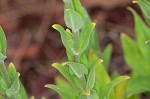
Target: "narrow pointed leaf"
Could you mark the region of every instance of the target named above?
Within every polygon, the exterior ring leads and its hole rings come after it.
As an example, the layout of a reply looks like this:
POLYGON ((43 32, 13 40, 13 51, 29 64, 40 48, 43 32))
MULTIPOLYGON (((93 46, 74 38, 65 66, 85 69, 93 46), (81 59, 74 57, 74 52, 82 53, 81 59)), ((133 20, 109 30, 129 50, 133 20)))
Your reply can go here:
POLYGON ((63 66, 61 65, 63 64, 55 63, 51 65, 54 66, 66 79, 70 82, 74 89, 75 87, 76 91, 78 89, 76 83, 74 76, 71 75, 68 67, 67 66, 63 66))
POLYGON ((99 99, 111 99, 111 97, 109 97, 109 96, 111 92, 115 87, 117 85, 123 82, 124 81, 129 79, 129 77, 127 76, 121 76, 119 77, 118 77, 108 84, 104 86, 103 87, 101 91, 100 97, 102 97, 99 99))
POLYGON ((147 20, 147 21, 150 26, 150 1, 146 0, 137 0, 136 2, 138 3, 141 8, 142 11, 144 15, 146 20, 147 20))
POLYGON ((7 47, 5 34, 1 26, 0 27, 0 53, 2 53, 5 57, 6 55, 6 47, 7 47))
POLYGON ((75 96, 75 92, 73 92, 73 90, 68 89, 68 88, 56 86, 56 85, 47 84, 46 86, 45 84, 45 87, 50 88, 54 90, 60 94, 63 99, 76 99, 75 96))
POLYGON ((103 52, 103 60, 104 60, 103 64, 106 70, 108 69, 109 62, 111 57, 112 50, 112 46, 111 45, 107 45, 107 46, 103 52))
POLYGON ((102 62, 102 60, 100 58, 97 62, 96 60, 96 63, 92 65, 94 66, 91 68, 87 79, 86 90, 91 90, 94 86, 95 82, 95 78, 96 74, 95 76, 95 70, 98 65, 99 67, 102 62))
POLYGON ((131 8, 128 9, 133 13, 135 22, 135 30, 137 41, 137 45, 138 43, 139 48, 146 59, 149 60, 150 56, 150 50, 149 52, 150 46, 147 44, 144 43, 149 40, 150 40, 150 28, 147 26, 146 25, 135 11, 131 8))
POLYGON ((147 77, 135 76, 137 77, 132 77, 131 81, 130 79, 127 87, 127 95, 128 97, 134 94, 136 94, 148 91, 150 92, 150 80, 149 76, 147 77))
POLYGON ((56 24, 52 26, 53 28, 60 32, 62 41, 66 49, 72 57, 75 53, 74 48, 73 38, 72 40, 71 34, 70 36, 68 33, 67 34, 63 27, 57 24, 56 24))
POLYGON ((139 49, 137 44, 130 38, 126 35, 124 33, 123 35, 122 33, 121 38, 123 49, 124 56, 127 63, 133 70, 136 74, 141 75, 150 75, 149 66, 148 68, 147 64, 150 64, 148 60, 147 62, 143 57, 144 57, 140 50, 139 49), (142 65, 142 69, 140 68, 142 65))
POLYGON ((80 55, 85 51, 88 46, 90 39, 91 34, 95 26, 95 23, 90 23, 92 24, 89 24, 85 27, 84 28, 82 32, 81 31, 79 38, 80 36, 80 54, 78 55, 80 55))
POLYGON ((79 13, 82 17, 84 21, 85 25, 90 23, 91 22, 90 18, 88 14, 82 5, 81 6, 80 0, 72 0, 74 6, 74 10, 79 13))

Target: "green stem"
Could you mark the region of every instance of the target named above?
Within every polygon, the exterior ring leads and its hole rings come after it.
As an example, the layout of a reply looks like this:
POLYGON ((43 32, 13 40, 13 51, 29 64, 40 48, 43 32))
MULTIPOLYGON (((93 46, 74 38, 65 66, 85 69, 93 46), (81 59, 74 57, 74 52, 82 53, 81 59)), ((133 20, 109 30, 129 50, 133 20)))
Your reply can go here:
POLYGON ((80 49, 79 40, 80 40, 79 37, 79 32, 78 32, 76 33, 75 33, 73 37, 74 43, 74 49, 77 54, 77 55, 74 56, 74 61, 76 62, 80 62, 78 56, 79 53, 78 53, 80 49))
POLYGON ((1 75, 5 82, 8 89, 11 85, 11 81, 6 68, 5 66, 4 61, 0 61, 0 71, 1 75))

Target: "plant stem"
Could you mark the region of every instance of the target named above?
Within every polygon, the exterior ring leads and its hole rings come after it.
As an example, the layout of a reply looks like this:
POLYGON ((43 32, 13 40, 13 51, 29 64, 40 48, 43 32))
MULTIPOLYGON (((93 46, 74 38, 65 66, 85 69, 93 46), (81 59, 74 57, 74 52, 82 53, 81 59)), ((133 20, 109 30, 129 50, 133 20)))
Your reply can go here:
POLYGON ((4 61, 0 61, 0 71, 1 75, 5 82, 8 89, 11 85, 11 81, 6 68, 5 66, 4 61))
POLYGON ((78 54, 80 53, 78 53, 80 49, 79 40, 80 40, 79 37, 79 32, 78 32, 74 34, 74 39, 73 37, 74 43, 74 49, 77 54, 74 58, 75 58, 74 61, 79 63, 80 62, 78 58, 78 54))

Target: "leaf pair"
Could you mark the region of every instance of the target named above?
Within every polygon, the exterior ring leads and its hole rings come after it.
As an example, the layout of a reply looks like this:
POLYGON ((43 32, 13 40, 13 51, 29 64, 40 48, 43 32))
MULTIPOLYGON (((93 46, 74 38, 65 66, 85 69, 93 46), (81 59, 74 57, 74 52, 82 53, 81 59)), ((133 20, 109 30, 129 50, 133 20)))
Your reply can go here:
POLYGON ((96 24, 92 23, 88 25, 87 25, 81 33, 79 33, 79 37, 78 35, 77 38, 75 38, 76 35, 77 34, 69 34, 72 32, 66 32, 63 27, 57 24, 53 25, 53 28, 60 32, 62 40, 63 43, 66 48, 67 52, 71 55, 72 59, 75 55, 76 56, 80 57, 83 52, 84 52, 88 45, 91 33, 95 25, 96 24), (75 46, 75 45, 79 45, 80 46, 75 46), (75 39, 77 39, 77 41, 75 40, 75 39), (77 47, 79 48, 76 48, 77 47), (76 50, 77 49, 79 50, 76 50))

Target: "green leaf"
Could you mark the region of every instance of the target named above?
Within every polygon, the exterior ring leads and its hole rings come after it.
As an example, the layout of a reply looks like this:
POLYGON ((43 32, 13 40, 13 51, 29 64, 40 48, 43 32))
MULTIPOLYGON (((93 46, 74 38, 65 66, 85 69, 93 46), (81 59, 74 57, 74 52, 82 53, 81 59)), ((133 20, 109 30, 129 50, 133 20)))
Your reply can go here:
POLYGON ((84 24, 89 24, 91 22, 90 18, 88 14, 84 8, 84 6, 83 8, 80 2, 80 0, 72 0, 74 6, 74 10, 79 13, 82 17, 84 21, 84 24))
POLYGON ((7 96, 9 97, 13 96, 18 93, 20 89, 20 85, 18 77, 19 77, 19 73, 18 76, 14 79, 13 80, 11 87, 8 89, 6 91, 7 96))
MULTIPOLYGON (((107 73, 107 72, 104 68, 103 63, 99 64, 95 64, 98 65, 94 67, 96 67, 95 71, 96 69, 96 78, 94 88, 97 92, 99 95, 100 93, 100 88, 105 85, 109 83, 111 81, 108 74, 107 73)), ((90 50, 89 54, 88 58, 89 56, 89 60, 90 64, 94 62, 94 61, 98 59, 98 57, 94 51, 92 50, 90 50)))
POLYGON ((73 3, 72 0, 63 0, 64 4, 64 8, 67 9, 74 9, 73 3))
POLYGON ((63 66, 62 64, 57 63, 53 63, 52 66, 56 68, 68 81, 72 84, 73 88, 76 88, 74 89, 78 90, 76 82, 75 77, 71 75, 68 67, 67 66, 63 66))
POLYGON ((7 86, 4 79, 1 77, 0 81, 0 85, 2 89, 2 90, 6 90, 7 88, 7 86))
POLYGON ((127 86, 128 80, 126 80, 116 86, 114 91, 115 93, 115 99, 126 99, 126 90, 125 90, 127 86))
POLYGON ((91 34, 95 26, 95 23, 91 23, 87 25, 86 25, 80 34, 79 38, 80 36, 80 52, 79 56, 85 51, 88 46, 91 34))
POLYGON ((75 75, 79 78, 80 78, 85 75, 88 74, 88 69, 82 64, 74 62, 67 62, 64 64, 68 65, 75 75))
POLYGON ((70 34, 65 31, 63 27, 57 24, 54 24, 52 27, 58 31, 60 32, 62 41, 68 53, 73 57, 76 53, 74 50, 74 43, 72 38, 70 34))
POLYGON ((133 13, 135 22, 135 29, 137 41, 137 43, 139 47, 139 48, 144 56, 144 58, 148 60, 149 62, 150 56, 150 50, 149 52, 150 46, 147 44, 144 43, 149 40, 150 40, 150 28, 145 25, 145 24, 136 12, 131 8, 128 9, 133 13))
POLYGON ((140 93, 147 91, 149 91, 150 93, 150 80, 149 76, 145 77, 141 76, 137 76, 133 77, 133 78, 129 80, 127 88, 127 96, 130 97, 132 95, 140 93))
POLYGON ((80 63, 85 65, 87 68, 88 62, 88 61, 87 57, 85 53, 82 53, 80 59, 80 63))
POLYGON ((123 82, 124 81, 129 79, 129 77, 127 76, 121 76, 119 77, 118 77, 112 81, 108 84, 102 87, 104 88, 101 89, 100 98, 101 99, 111 99, 109 96, 111 92, 115 87, 117 85, 123 82))
POLYGON ((138 3, 141 8, 142 12, 143 12, 144 16, 150 26, 150 1, 146 0, 138 0, 134 2, 138 3))
POLYGON ((95 90, 92 90, 90 93, 90 95, 82 95, 78 98, 81 99, 99 99, 99 97, 95 90))
POLYGON ((11 76, 12 80, 14 79, 12 78, 17 78, 15 77, 19 75, 18 74, 13 63, 10 63, 8 69, 8 71, 11 76))
POLYGON ((69 82, 65 79, 61 77, 57 76, 55 79, 56 85, 61 86, 59 87, 72 88, 69 82))
POLYGON ((130 38, 126 35, 124 34, 122 34, 121 37, 121 41, 122 43, 124 56, 127 63, 133 70, 136 74, 141 75, 150 75, 149 67, 148 64, 150 64, 149 61, 145 60, 144 57, 139 49, 137 44, 130 38), (142 65, 142 70, 141 68, 142 65))
POLYGON ((20 83, 20 88, 19 92, 15 95, 16 99, 28 99, 28 97, 24 88, 21 82, 20 83))
POLYGON ((97 66, 101 66, 99 65, 103 62, 100 58, 98 61, 95 62, 97 63, 93 62, 95 63, 92 68, 91 68, 87 78, 87 81, 86 88, 84 89, 89 90, 93 89, 95 82, 95 78, 96 74, 95 76, 95 70, 97 66))
POLYGON ((9 72, 11 78, 12 84, 10 88, 6 90, 6 94, 10 97, 13 96, 17 99, 21 99, 19 98, 23 99, 27 99, 26 91, 25 90, 19 79, 19 75, 21 74, 17 73, 17 72, 13 63, 10 63, 8 68, 8 72, 9 72))
POLYGON ((64 17, 66 25, 68 28, 72 29, 73 33, 75 33, 79 32, 79 30, 83 27, 84 23, 81 15, 74 11, 75 10, 70 9, 66 9, 65 12, 65 16, 64 17))
POLYGON ((77 99, 75 97, 76 95, 74 91, 70 89, 64 87, 60 87, 55 85, 48 84, 46 85, 45 86, 45 87, 50 88, 54 90, 60 94, 63 99, 77 99))
MULTIPOLYGON (((1 84, 4 83, 4 82, 1 76, 0 77, 0 92, 1 94, 5 94, 5 90, 3 90, 7 87, 6 86, 7 85, 1 84), (2 87, 4 86, 6 87, 2 87)), ((0 99, 1 99, 1 98, 0 97, 0 99)))
POLYGON ((91 70, 89 74, 87 79, 86 90, 90 90, 94 87, 95 81, 95 69, 93 70, 91 70))
POLYGON ((112 51, 112 46, 110 44, 108 45, 107 46, 104 50, 103 53, 102 57, 103 55, 103 60, 104 60, 103 64, 106 70, 108 69, 108 67, 111 55, 112 51))
POLYGON ((0 54, 0 61, 3 61, 8 57, 4 56, 1 52, 0 54))
POLYGON ((6 55, 6 47, 7 47, 5 34, 1 26, 0 27, 0 53, 2 53, 5 57, 6 55))

